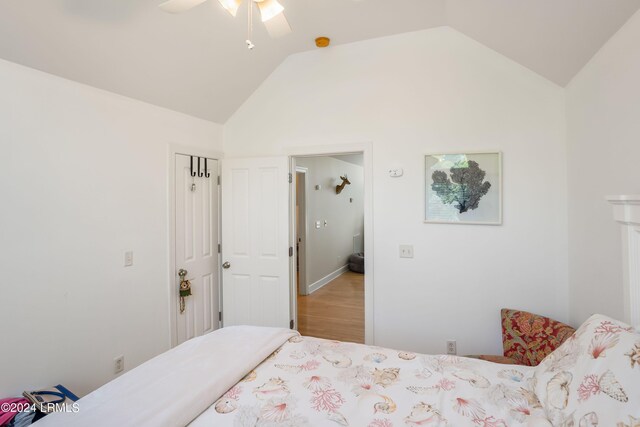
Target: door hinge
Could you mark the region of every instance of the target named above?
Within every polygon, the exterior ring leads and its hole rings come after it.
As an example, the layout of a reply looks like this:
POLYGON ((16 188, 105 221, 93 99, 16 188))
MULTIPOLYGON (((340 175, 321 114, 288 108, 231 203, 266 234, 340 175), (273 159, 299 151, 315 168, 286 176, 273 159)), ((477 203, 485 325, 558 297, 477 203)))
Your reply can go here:
POLYGON ((290 320, 290 329, 294 329, 294 320, 290 320))
POLYGON ((221 253, 221 245, 219 242, 218 247, 218 253, 221 253))
POLYGON ((289 173, 288 176, 288 182, 291 183, 293 182, 293 177, 292 173, 289 173))
POLYGON ((222 313, 220 310, 219 315, 219 321, 222 321, 222 313))
POLYGON ((293 249, 293 247, 289 247, 289 257, 292 257, 294 252, 293 249))
POLYGON ((217 184, 220 185, 221 185, 221 176, 217 176, 217 184))

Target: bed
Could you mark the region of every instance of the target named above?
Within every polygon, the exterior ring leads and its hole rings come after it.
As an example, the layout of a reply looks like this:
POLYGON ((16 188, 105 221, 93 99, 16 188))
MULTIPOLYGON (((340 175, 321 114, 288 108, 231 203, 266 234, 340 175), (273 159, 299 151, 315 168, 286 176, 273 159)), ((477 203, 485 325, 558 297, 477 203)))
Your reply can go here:
POLYGON ((303 337, 290 330, 252 327, 225 328, 183 344, 157 357, 107 384, 79 401, 79 410, 52 414, 37 423, 37 427, 58 426, 240 426, 345 426, 368 427, 417 426, 472 426, 491 427, 522 426, 593 426, 640 427, 640 335, 627 325, 601 315, 594 315, 565 343, 536 367, 496 364, 481 360, 445 355, 430 356, 364 345, 303 337))

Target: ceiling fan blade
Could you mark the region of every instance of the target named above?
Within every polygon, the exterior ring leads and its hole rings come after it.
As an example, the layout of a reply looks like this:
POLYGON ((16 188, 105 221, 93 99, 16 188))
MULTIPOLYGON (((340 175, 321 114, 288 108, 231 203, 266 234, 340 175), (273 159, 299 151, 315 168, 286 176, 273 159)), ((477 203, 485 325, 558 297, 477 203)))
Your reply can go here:
POLYGON ((283 12, 285 8, 276 0, 263 0, 256 3, 260 11, 262 20, 263 22, 267 22, 283 12))
POLYGON ((284 36, 292 32, 292 30, 283 12, 281 12, 270 19, 264 23, 265 26, 269 34, 272 38, 276 38, 284 36))
POLYGON ((197 6, 206 1, 207 0, 169 0, 159 5, 160 8, 166 12, 171 13, 180 13, 188 10, 197 6))
POLYGON ((234 17, 237 15, 237 12, 241 3, 242 3, 242 0, 218 0, 222 7, 226 10, 234 17))

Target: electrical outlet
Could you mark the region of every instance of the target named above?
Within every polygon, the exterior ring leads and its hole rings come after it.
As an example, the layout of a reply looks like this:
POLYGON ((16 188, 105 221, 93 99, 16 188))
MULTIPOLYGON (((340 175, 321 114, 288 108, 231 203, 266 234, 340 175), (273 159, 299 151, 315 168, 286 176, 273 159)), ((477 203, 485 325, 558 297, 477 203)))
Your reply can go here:
POLYGON ((114 373, 117 374, 124 371, 124 356, 122 355, 115 358, 114 359, 114 373))
POLYGON ((414 257, 413 246, 411 245, 400 245, 400 258, 412 258, 414 257))
POLYGON ((447 348, 447 354, 452 355, 457 355, 457 344, 456 340, 449 340, 446 342, 447 348))

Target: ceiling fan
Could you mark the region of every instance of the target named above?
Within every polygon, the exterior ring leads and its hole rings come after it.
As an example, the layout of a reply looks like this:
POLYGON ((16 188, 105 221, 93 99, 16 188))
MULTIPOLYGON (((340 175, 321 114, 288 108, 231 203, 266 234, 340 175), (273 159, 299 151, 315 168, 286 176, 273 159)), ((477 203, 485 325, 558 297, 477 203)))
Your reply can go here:
MULTIPOLYGON (((253 49, 254 45, 251 41, 251 37, 253 20, 253 3, 255 3, 260 11, 261 19, 271 37, 280 37, 290 33, 292 30, 284 14, 284 7, 276 0, 249 0, 248 15, 248 34, 246 42, 248 49, 253 49)), ((159 5, 162 10, 171 13, 180 13, 191 9, 203 3, 208 0, 169 0, 159 5)), ((222 7, 235 17, 243 0, 218 0, 222 7)))

